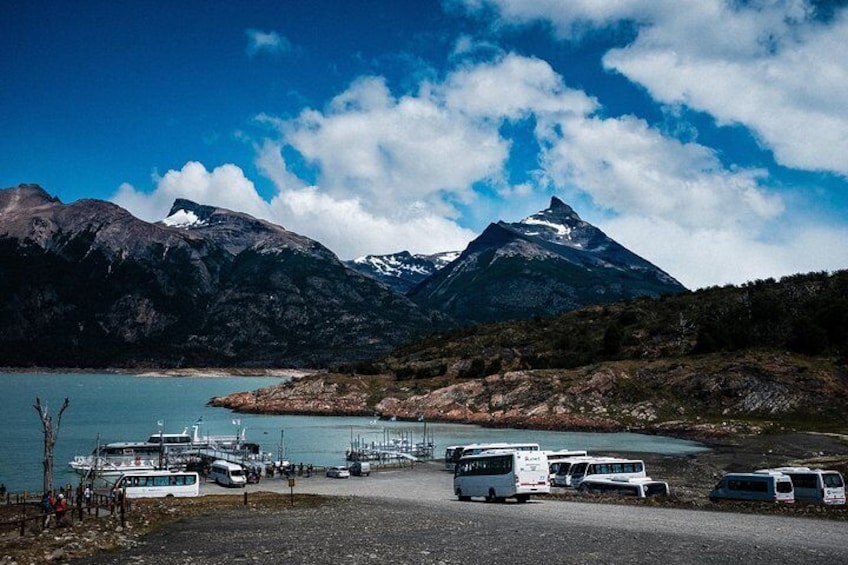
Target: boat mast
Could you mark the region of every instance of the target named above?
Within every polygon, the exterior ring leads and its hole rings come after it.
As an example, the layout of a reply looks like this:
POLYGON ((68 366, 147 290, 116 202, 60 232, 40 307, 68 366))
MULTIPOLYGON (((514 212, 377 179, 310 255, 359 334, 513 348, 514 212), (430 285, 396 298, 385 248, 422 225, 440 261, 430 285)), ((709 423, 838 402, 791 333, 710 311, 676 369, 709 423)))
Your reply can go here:
POLYGON ((164 422, 160 419, 157 423, 159 424, 159 433, 160 437, 159 444, 160 442, 159 457, 159 463, 158 468, 161 469, 163 468, 164 451, 163 428, 164 422))

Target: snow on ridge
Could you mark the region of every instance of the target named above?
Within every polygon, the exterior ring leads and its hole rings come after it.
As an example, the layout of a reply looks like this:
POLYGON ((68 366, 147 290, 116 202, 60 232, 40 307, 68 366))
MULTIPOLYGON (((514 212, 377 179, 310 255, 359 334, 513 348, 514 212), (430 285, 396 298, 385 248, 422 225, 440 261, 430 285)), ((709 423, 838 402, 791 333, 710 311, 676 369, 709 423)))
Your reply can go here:
POLYGON ((171 227, 186 228, 203 225, 205 222, 200 220, 200 219, 194 212, 184 209, 180 209, 162 221, 163 224, 171 227))
POLYGON ((535 225, 549 228, 555 231, 557 236, 564 237, 569 237, 572 231, 571 227, 539 219, 533 216, 530 216, 522 221, 521 223, 529 225, 535 225))
POLYGON ((439 270, 459 257, 461 253, 460 251, 450 251, 448 252, 444 252, 433 255, 415 255, 419 258, 432 261, 435 267, 435 270, 439 270))

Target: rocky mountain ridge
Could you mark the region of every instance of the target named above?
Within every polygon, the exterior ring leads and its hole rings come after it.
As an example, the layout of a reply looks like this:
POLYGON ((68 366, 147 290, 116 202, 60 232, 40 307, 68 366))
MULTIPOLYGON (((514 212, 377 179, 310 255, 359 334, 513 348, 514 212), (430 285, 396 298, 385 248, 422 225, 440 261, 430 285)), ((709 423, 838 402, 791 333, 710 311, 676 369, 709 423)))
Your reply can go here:
POLYGON ((159 367, 188 366, 314 366, 372 356, 431 331, 435 319, 402 296, 345 267, 331 251, 314 241, 248 215, 177 200, 166 221, 155 224, 141 221, 114 204, 88 199, 65 205, 37 186, 24 185, 0 191, 0 294, 0 365, 29 365, 75 367, 129 366, 159 367))
POLYGON ((516 223, 494 222, 461 253, 459 257, 411 290, 407 295, 423 307, 437 310, 466 323, 487 323, 555 315, 593 304, 614 302, 640 296, 655 296, 685 292, 685 288, 668 274, 615 242, 597 228, 580 219, 574 210, 553 196, 549 208, 516 223))
POLYGON ((460 252, 456 251, 451 251, 428 255, 422 254, 412 254, 407 251, 385 255, 368 255, 345 262, 348 266, 385 284, 398 292, 405 294, 439 270, 457 258, 460 252))

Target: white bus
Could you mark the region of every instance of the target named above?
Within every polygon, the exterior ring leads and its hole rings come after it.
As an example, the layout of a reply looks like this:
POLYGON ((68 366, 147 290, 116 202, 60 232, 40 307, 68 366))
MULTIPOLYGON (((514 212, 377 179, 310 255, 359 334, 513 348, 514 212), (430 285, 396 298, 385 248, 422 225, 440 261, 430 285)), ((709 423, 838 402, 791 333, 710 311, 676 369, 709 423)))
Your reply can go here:
POLYGON ((759 470, 757 473, 780 472, 789 476, 792 482, 795 500, 799 502, 832 505, 844 505, 846 500, 845 484, 842 475, 838 471, 817 469, 812 469, 808 467, 778 467, 778 468, 759 470))
POLYGON ((725 499, 751 501, 760 501, 790 503, 795 503, 794 491, 792 481, 788 476, 778 472, 769 471, 754 473, 731 473, 724 475, 709 494, 710 501, 715 502, 725 499))
POLYGON ((593 460, 596 457, 585 455, 587 456, 578 456, 560 460, 559 462, 555 463, 556 469, 553 480, 552 486, 567 487, 571 487, 571 474, 576 463, 593 460))
POLYGON ((597 478, 642 478, 646 477, 645 466, 643 460, 633 460, 617 458, 593 458, 586 461, 580 461, 573 464, 570 470, 570 486, 574 488, 579 487, 583 479, 588 477, 597 478))
POLYGON ((641 478, 602 478, 588 477, 582 481, 578 490, 582 493, 597 494, 607 494, 645 498, 655 496, 669 496, 669 488, 667 482, 654 480, 649 477, 641 478))
POLYGON ((199 496, 199 475, 195 472, 185 472, 162 470, 154 470, 152 471, 138 471, 126 473, 119 478, 114 487, 115 492, 125 493, 127 498, 179 497, 192 497, 199 496))
POLYGON ((532 494, 546 494, 550 492, 550 486, 548 482, 548 465, 546 456, 538 450, 531 451, 505 450, 489 450, 482 453, 461 458, 456 465, 454 479, 454 494, 462 501, 467 501, 474 497, 484 497, 487 502, 498 501, 513 497, 520 503, 526 502, 532 494))
POLYGON ((450 470, 454 470, 456 464, 461 457, 479 454, 489 450, 508 449, 520 451, 539 451, 540 447, 538 443, 519 443, 498 442, 494 443, 478 443, 463 445, 451 446, 446 451, 446 469, 450 470), (448 450, 451 450, 451 459, 448 461, 448 450))
POLYGON ((549 465, 549 482, 553 487, 555 484, 555 477, 562 467, 566 472, 570 467, 570 463, 574 457, 587 456, 587 450, 543 450, 548 459, 549 465))

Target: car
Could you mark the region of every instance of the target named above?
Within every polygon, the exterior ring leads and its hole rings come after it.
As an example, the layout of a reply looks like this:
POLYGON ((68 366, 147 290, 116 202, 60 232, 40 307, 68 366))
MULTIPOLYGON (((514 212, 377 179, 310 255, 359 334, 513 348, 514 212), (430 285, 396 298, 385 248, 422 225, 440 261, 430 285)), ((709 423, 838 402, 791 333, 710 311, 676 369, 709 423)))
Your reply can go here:
POLYGON ((369 462, 361 462, 357 461, 357 462, 352 463, 349 469, 350 474, 354 476, 370 476, 371 467, 369 462))
POLYGON ((333 466, 327 468, 326 476, 332 478, 349 478, 350 474, 349 470, 343 466, 333 466))

